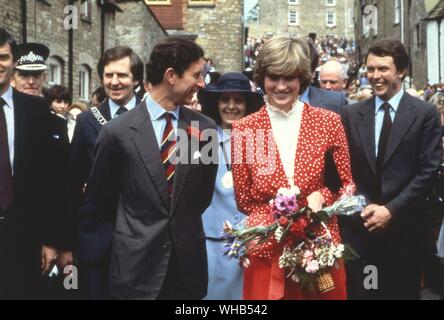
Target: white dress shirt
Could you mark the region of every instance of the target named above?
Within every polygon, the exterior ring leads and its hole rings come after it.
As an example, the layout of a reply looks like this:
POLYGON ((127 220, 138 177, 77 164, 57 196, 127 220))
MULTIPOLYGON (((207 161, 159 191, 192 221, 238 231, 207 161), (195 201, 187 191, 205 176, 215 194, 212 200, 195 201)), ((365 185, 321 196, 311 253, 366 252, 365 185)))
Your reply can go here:
POLYGON ((292 109, 287 113, 271 105, 265 96, 266 107, 270 120, 274 139, 278 148, 279 153, 284 169, 286 175, 289 182, 290 186, 294 186, 294 180, 295 160, 299 134, 304 103, 298 99, 293 105, 292 109))

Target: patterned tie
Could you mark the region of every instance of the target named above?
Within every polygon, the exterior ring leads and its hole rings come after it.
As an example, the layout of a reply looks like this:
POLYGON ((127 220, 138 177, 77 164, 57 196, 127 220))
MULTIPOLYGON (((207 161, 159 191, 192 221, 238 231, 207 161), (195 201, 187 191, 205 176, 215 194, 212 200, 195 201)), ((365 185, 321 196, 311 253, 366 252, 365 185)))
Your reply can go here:
POLYGON ((115 114, 115 118, 116 117, 129 110, 125 107, 120 107, 115 114))
POLYGON ((174 130, 172 123, 171 114, 165 112, 164 117, 166 120, 166 125, 162 137, 161 146, 160 148, 162 161, 165 171, 166 178, 168 185, 168 191, 171 197, 173 190, 173 185, 175 170, 175 165, 171 161, 171 156, 175 153, 176 149, 176 140, 174 130))
POLYGON ((384 111, 383 123, 379 139, 378 147, 378 151, 376 163, 376 171, 377 185, 379 190, 381 201, 382 199, 382 170, 384 158, 392 126, 392 121, 390 115, 390 110, 391 106, 386 101, 381 107, 384 111))
POLYGON ((13 187, 12 172, 9 154, 8 136, 4 106, 6 103, 0 96, 0 208, 3 210, 7 210, 11 205, 13 201, 13 187))

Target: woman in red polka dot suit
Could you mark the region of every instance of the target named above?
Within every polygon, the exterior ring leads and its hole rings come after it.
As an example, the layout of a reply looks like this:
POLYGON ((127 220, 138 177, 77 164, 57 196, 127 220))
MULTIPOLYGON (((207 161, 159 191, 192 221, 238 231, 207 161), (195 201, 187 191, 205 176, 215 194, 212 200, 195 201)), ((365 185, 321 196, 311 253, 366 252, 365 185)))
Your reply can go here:
MULTIPOLYGON (((335 195, 326 187, 324 179, 324 158, 327 151, 331 150, 343 186, 353 185, 346 136, 339 116, 332 112, 305 104, 298 99, 300 94, 306 89, 311 80, 311 73, 308 44, 302 39, 274 38, 265 43, 258 56, 255 72, 255 79, 258 85, 265 90, 265 106, 259 111, 238 121, 233 126, 232 141, 232 167, 236 200, 239 210, 248 215, 247 226, 270 225, 275 221, 269 212, 269 201, 274 198, 279 188, 297 185, 301 191, 299 206, 308 206, 315 211, 320 210, 324 205, 329 206, 338 198, 342 191, 335 195)), ((341 260, 338 268, 331 272, 335 285, 335 289, 323 294, 304 291, 300 291, 299 284, 286 277, 289 271, 279 268, 278 261, 284 247, 274 240, 270 240, 248 256, 251 265, 244 272, 244 299, 346 299, 346 283, 344 267, 341 260)), ((341 241, 336 217, 327 224, 336 243, 341 241)), ((318 235, 324 234, 323 228, 313 230, 318 235)))

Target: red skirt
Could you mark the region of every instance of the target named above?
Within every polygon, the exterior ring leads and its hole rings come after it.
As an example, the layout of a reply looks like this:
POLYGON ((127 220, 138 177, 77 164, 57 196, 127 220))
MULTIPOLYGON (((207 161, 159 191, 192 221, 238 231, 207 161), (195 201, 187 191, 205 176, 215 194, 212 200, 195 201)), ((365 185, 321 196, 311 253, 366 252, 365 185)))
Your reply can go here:
POLYGON ((250 267, 244 270, 244 279, 243 298, 246 300, 336 300, 347 300, 346 285, 346 278, 344 266, 342 259, 338 261, 339 268, 332 268, 331 273, 335 286, 334 290, 324 293, 319 293, 307 291, 301 291, 299 284, 286 277, 284 269, 279 268, 278 263, 279 259, 279 255, 273 255, 271 260, 252 256, 248 257, 251 263, 250 267))

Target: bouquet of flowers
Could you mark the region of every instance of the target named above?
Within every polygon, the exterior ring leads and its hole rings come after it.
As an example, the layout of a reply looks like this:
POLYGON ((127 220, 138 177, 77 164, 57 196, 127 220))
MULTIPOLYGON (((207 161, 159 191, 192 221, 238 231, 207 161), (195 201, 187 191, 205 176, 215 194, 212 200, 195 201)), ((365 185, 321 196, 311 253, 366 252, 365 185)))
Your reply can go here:
POLYGON ((226 249, 224 254, 232 257, 239 258, 244 268, 249 266, 248 254, 258 249, 259 245, 267 241, 270 237, 274 237, 278 243, 282 243, 284 247, 283 252, 279 259, 279 266, 289 271, 286 276, 299 283, 303 289, 307 288, 311 290, 317 289, 321 293, 334 289, 334 284, 329 270, 337 265, 337 260, 341 258, 345 260, 353 259, 357 257, 356 253, 349 247, 342 244, 335 244, 326 223, 334 215, 350 215, 362 211, 365 204, 365 198, 361 195, 354 196, 351 192, 351 188, 346 188, 346 193, 333 205, 318 212, 314 212, 309 208, 299 208, 297 202, 300 192, 298 187, 279 189, 275 198, 270 201, 270 212, 276 222, 268 226, 245 227, 245 220, 234 228, 227 220, 224 224, 223 240, 226 249), (325 230, 323 236, 317 236, 310 230, 319 225, 325 230))

